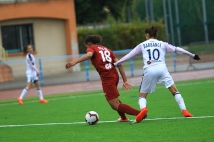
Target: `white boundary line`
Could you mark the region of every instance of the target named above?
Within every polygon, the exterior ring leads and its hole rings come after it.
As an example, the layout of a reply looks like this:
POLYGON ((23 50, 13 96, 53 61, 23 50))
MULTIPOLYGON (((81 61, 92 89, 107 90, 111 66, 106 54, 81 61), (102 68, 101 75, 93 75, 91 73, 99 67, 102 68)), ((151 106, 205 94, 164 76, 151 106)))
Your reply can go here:
MULTIPOLYGON (((14 125, 0 125, 0 128, 6 128, 19 127, 23 127, 38 126, 48 126, 52 125, 50 126, 57 125, 67 125, 82 124, 86 124, 86 122, 69 122, 67 123, 51 123, 35 124, 22 124, 18 125, 20 124, 14 125)), ((172 120, 187 119, 199 119, 214 118, 214 116, 198 116, 196 117, 190 117, 186 118, 184 117, 180 117, 164 118, 158 118, 146 119, 142 121, 151 121, 166 120, 172 120)), ((97 123, 112 123, 117 122, 116 120, 114 121, 100 121, 97 123)), ((131 121, 133 121, 132 119, 131 121)), ((119 123, 121 123, 120 121, 119 123)))

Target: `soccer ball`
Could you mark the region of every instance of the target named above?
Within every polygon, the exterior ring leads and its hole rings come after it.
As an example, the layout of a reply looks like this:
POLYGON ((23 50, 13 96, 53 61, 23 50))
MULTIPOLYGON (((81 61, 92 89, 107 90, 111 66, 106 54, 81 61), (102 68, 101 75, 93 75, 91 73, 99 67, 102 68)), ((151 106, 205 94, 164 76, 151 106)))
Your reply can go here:
POLYGON ((90 125, 95 125, 99 120, 99 116, 97 112, 93 111, 90 111, 86 113, 85 118, 86 123, 88 123, 90 125))

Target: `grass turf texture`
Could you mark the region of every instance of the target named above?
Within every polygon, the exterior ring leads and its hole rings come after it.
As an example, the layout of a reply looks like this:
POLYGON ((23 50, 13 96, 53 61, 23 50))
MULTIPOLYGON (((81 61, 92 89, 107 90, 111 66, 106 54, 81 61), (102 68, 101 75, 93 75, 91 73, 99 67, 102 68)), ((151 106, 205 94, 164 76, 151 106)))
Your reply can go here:
MULTIPOLYGON (((24 100, 24 105, 20 106, 15 100, 3 101, 0 102, 0 142, 17 141, 70 141, 75 142, 88 141, 99 142, 97 141, 110 142, 142 142, 167 142, 175 141, 196 142, 212 142, 214 139, 214 118, 182 118, 182 115, 178 106, 174 99, 167 89, 161 85, 158 85, 155 93, 149 95, 147 99, 148 113, 148 119, 137 124, 111 122, 118 118, 118 114, 110 108, 101 91, 86 92, 48 96, 49 104, 39 104, 37 98, 28 98, 24 100), (84 122, 84 117, 87 111, 93 110, 99 113, 100 121, 95 125, 89 125, 84 122), (172 118, 174 117, 178 117, 182 119, 172 119, 156 120, 156 118, 172 118), (10 127, 1 127, 6 125, 15 125, 10 127), (36 125, 28 125, 30 124, 38 124, 36 125)), ((176 84, 185 101, 187 108, 195 117, 204 116, 214 116, 213 89, 214 79, 205 79, 201 80, 195 80, 183 82, 177 82, 176 84)), ((138 102, 138 87, 134 87, 132 91, 127 94, 119 88, 121 94, 120 99, 125 103, 139 109, 138 102)), ((136 118, 132 116, 128 116, 132 120, 136 118)))

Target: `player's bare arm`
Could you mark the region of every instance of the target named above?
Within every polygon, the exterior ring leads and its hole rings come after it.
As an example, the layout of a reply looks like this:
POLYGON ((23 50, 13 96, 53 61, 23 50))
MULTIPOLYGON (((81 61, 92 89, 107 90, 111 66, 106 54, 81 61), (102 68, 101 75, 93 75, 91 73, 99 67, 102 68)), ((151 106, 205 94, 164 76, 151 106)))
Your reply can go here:
MULTIPOLYGON (((119 65, 117 66, 122 77, 124 83, 123 84, 122 89, 125 89, 126 91, 127 92, 131 90, 132 88, 132 87, 128 82, 126 77, 125 72, 122 66, 123 65, 119 65)), ((117 62, 119 60, 116 58, 115 57, 114 62, 117 62)))
POLYGON ((76 59, 71 62, 67 63, 65 67, 67 68, 65 69, 68 69, 73 66, 74 66, 78 63, 86 60, 91 58, 93 55, 93 53, 91 52, 87 52, 87 54, 85 54, 82 56, 76 59))

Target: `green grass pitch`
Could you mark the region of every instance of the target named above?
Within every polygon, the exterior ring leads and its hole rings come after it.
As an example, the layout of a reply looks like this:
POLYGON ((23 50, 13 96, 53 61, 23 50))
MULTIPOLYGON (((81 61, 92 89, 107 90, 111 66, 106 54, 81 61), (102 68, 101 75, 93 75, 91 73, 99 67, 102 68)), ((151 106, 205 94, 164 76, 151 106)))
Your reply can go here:
MULTIPOLYGON (((24 142, 39 142, 43 141, 52 142, 106 142, 214 142, 214 78, 209 79, 195 80, 180 82, 176 82, 176 85, 183 97, 187 108, 194 116, 193 118, 183 118, 180 110, 176 102, 168 90, 163 86, 158 84, 155 93, 151 94, 147 97, 147 106, 149 111, 147 119, 137 124, 130 125, 130 123, 121 123, 115 122, 119 117, 115 110, 111 109, 104 97, 102 91, 83 92, 79 93, 50 95, 46 97, 50 102, 46 104, 42 104, 38 103, 37 97, 24 99, 24 105, 20 106, 15 100, 0 101, 0 142, 24 142), (84 120, 85 113, 90 110, 94 110, 99 114, 100 120, 96 125, 87 125, 84 120)), ((120 98, 122 102, 130 105, 135 108, 139 109, 138 102, 138 87, 133 87, 133 90, 126 94, 120 87, 119 89, 121 94, 120 98)), ((129 119, 134 120, 136 117, 128 115, 129 119)))

